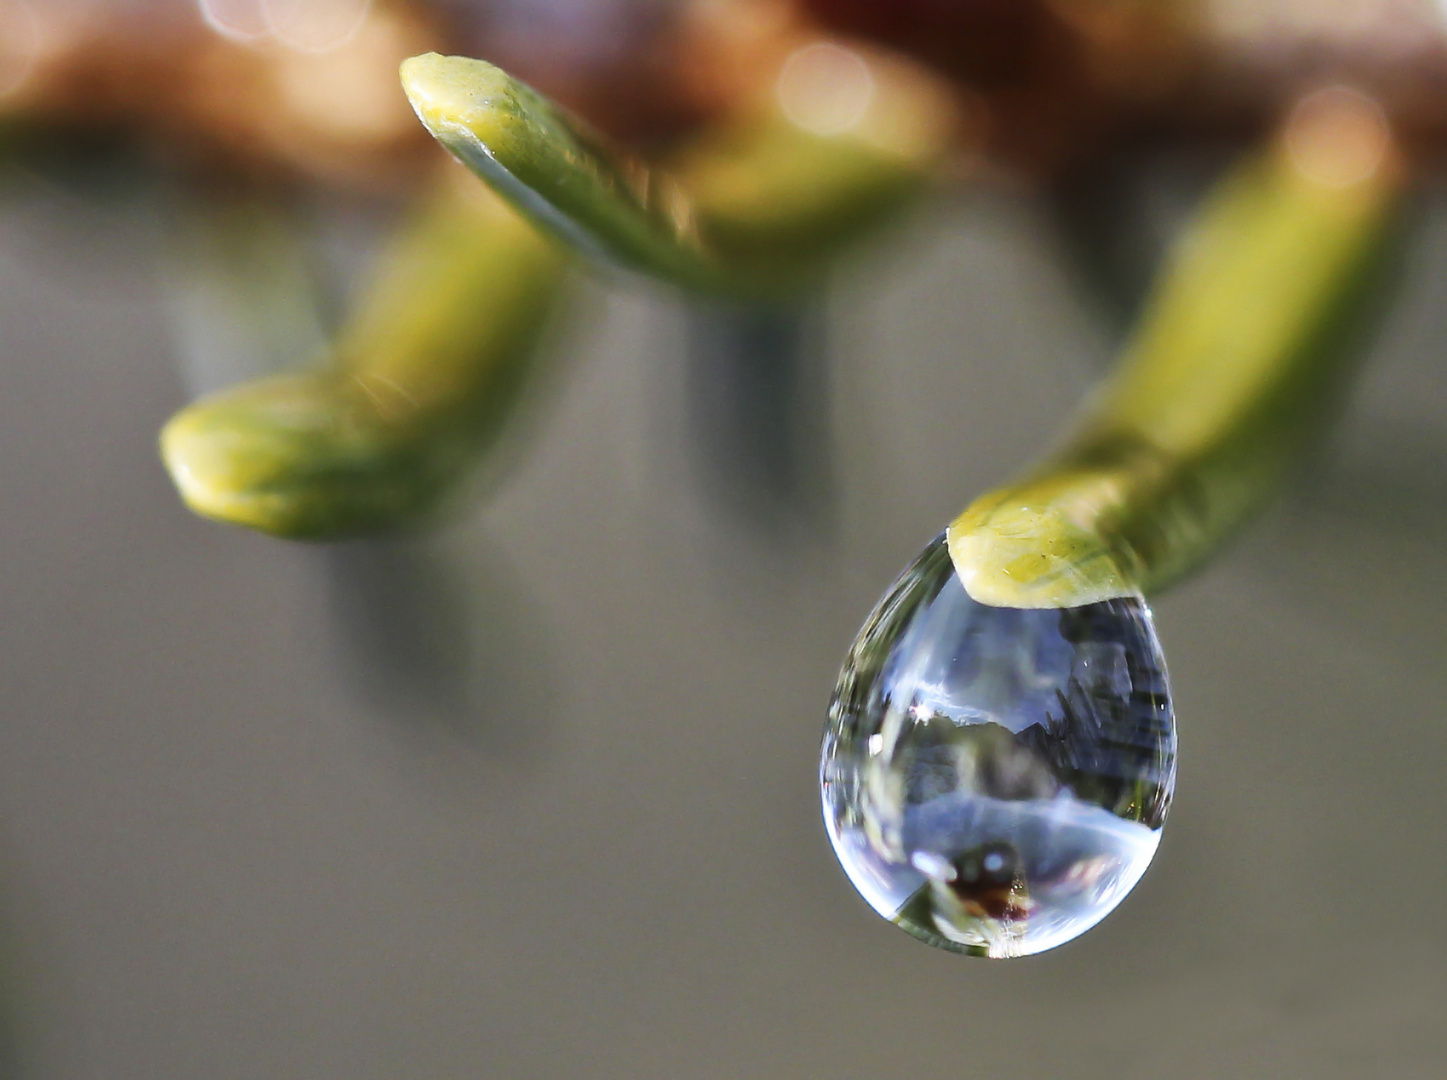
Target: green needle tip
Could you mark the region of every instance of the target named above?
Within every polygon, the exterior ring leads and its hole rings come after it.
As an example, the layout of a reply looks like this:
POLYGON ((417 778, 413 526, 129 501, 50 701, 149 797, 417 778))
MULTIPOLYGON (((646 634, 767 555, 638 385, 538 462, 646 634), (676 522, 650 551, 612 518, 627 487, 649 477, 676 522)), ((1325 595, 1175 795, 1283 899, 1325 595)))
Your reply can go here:
POLYGON ((186 504, 199 515, 292 539, 331 538, 388 528, 423 511, 440 486, 439 458, 389 426, 361 381, 344 373, 318 372, 272 378, 204 399, 177 414, 161 432, 161 455, 186 504))

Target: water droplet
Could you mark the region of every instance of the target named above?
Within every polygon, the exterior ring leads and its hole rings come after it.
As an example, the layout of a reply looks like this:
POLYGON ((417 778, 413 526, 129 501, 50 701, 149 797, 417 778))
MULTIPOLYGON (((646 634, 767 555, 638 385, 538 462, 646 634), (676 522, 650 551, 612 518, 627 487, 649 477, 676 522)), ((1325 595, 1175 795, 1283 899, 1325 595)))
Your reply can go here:
POLYGON ((832 704, 822 749, 821 782, 825 821, 837 855, 855 886, 880 914, 927 943, 973 955, 1004 957, 1036 953, 1072 940, 1104 918, 1140 879, 1156 850, 1175 784, 1175 732, 1164 661, 1146 604, 1129 597, 1068 609, 1014 609, 981 605, 964 592, 942 535, 904 572, 870 617, 848 654, 832 704))

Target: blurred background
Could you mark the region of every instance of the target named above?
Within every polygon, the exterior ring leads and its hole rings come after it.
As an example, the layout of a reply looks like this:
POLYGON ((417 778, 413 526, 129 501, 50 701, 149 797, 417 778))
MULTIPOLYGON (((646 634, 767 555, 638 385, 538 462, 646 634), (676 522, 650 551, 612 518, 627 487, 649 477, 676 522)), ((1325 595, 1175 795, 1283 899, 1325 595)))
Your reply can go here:
POLYGON ((156 430, 195 394, 303 360, 344 313, 355 282, 436 157, 393 77, 400 57, 432 47, 499 58, 646 153, 690 137, 728 98, 689 52, 779 14, 780 5, 502 0, 424 4, 0 1, 0 343, 8 385, 0 398, 0 1021, 1 1075, 29 1078, 744 1077, 1016 1076, 1441 1077, 1447 1058, 1442 786, 1447 500, 1447 198, 1435 176, 1447 19, 1432 2, 1180 4, 1167 30, 1128 3, 808 3, 786 17, 909 58, 953 87, 966 120, 938 186, 834 268, 826 285, 786 311, 743 311, 623 275, 578 271, 574 299, 549 332, 542 372, 466 506, 429 532, 299 546, 191 517, 156 459, 156 430), (824 712, 843 652, 885 585, 963 505, 1041 453, 1114 354, 1162 248, 1222 162, 1260 136, 1294 92, 1344 79, 1380 101, 1419 163, 1408 242, 1355 396, 1289 492, 1209 569, 1153 605, 1172 672, 1182 747, 1177 799, 1154 867, 1111 919, 1060 951, 1007 964, 968 960, 921 946, 875 917, 838 868, 820 822, 816 762, 824 712))

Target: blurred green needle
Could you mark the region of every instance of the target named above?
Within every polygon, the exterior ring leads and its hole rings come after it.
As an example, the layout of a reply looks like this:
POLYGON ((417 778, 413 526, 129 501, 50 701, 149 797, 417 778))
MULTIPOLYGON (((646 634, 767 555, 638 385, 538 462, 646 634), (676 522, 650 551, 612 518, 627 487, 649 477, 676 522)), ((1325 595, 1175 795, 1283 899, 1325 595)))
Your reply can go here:
POLYGON ((286 538, 327 539, 406 526, 436 507, 470 469, 510 412, 561 287, 567 260, 554 245, 498 201, 448 183, 380 261, 380 272, 323 367, 234 387, 190 405, 170 421, 161 435, 161 454, 186 503, 198 513, 286 538))
POLYGON ((954 563, 967 590, 978 602, 1007 607, 1069 607, 1163 589, 1196 565, 1268 494, 1321 418, 1356 343, 1353 331, 1371 297, 1401 191, 1401 172, 1385 122, 1373 102, 1345 88, 1332 88, 1303 100, 1274 147, 1239 167, 1221 183, 1182 240, 1116 373, 1099 389, 1064 446, 1022 481, 979 498, 950 526, 948 540, 954 563))

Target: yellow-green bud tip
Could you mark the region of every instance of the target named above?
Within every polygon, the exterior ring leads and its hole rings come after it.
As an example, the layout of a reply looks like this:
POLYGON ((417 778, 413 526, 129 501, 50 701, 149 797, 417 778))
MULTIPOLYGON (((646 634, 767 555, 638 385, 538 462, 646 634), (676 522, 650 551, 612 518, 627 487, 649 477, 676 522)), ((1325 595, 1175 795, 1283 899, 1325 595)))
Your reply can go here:
POLYGON ((992 606, 1023 608, 1055 608, 1074 607, 1120 597, 1139 596, 1141 591, 1121 568, 1115 555, 1098 536, 1074 523, 1059 508, 1028 505, 991 496, 972 505, 949 528, 947 538, 952 561, 967 592, 975 601, 992 606))
POLYGON ((507 96, 512 79, 501 69, 483 60, 429 53, 405 59, 400 68, 401 82, 411 104, 424 125, 439 139, 459 126, 486 144, 489 129, 497 104, 507 96))
POLYGON ((170 420, 160 436, 160 455, 187 506, 198 515, 284 537, 314 539, 329 538, 394 525, 413 512, 430 492, 425 482, 425 455, 407 452, 407 446, 387 438, 367 400, 353 393, 347 381, 320 374, 281 376, 228 390, 187 407, 170 420))
POLYGON ((278 449, 259 426, 211 398, 181 411, 166 424, 160 436, 160 455, 185 504, 194 512, 204 517, 273 532, 277 501, 267 493, 272 473, 279 472, 279 459, 292 456, 277 453, 278 449))

